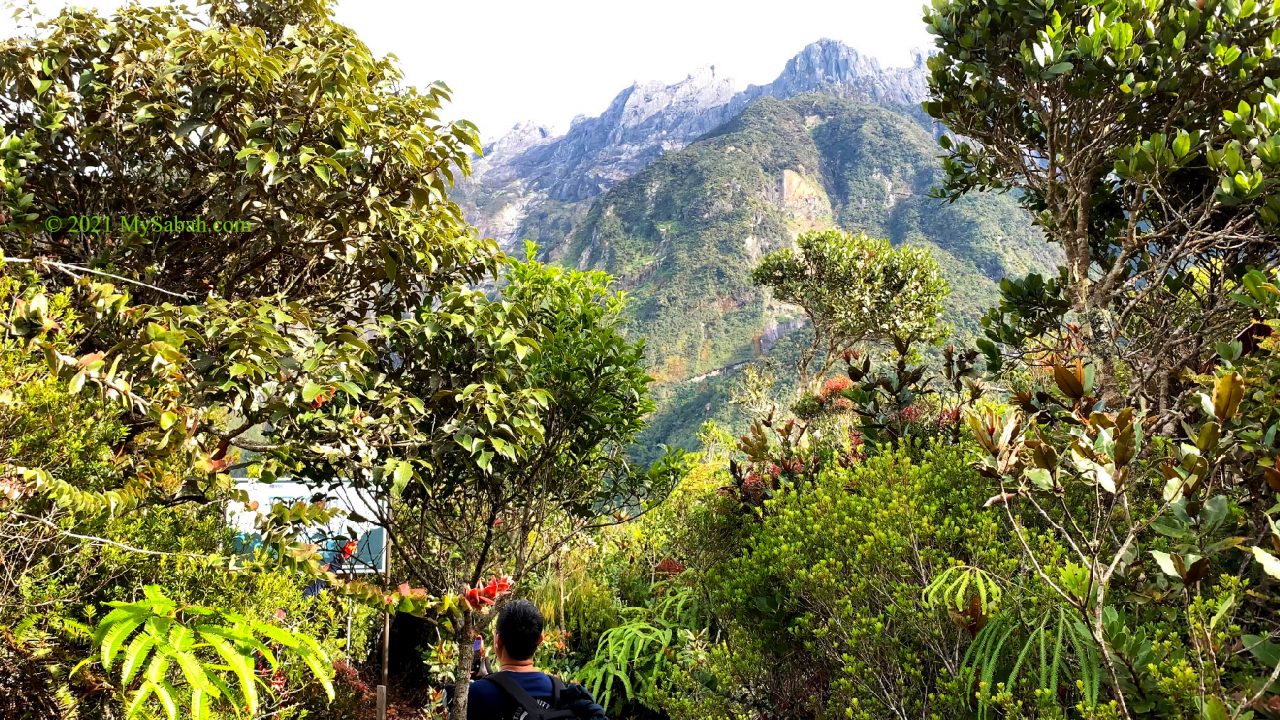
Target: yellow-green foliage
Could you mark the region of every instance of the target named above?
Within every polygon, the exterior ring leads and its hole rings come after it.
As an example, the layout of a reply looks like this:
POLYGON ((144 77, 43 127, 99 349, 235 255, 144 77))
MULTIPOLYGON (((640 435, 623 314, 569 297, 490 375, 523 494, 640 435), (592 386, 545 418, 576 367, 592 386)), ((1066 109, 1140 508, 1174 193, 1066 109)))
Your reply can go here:
POLYGON ((921 592, 931 579, 959 562, 1001 575, 1017 565, 1010 557, 1011 542, 995 516, 982 512, 974 501, 983 482, 966 466, 964 449, 938 446, 913 463, 907 450, 873 457, 854 468, 826 471, 812 487, 792 489, 766 504, 763 521, 749 537, 740 556, 708 570, 717 616, 727 622, 736 670, 768 690, 764 701, 773 712, 839 717, 850 707, 854 717, 927 716, 954 708, 958 698, 939 692, 944 657, 963 650, 969 628, 956 627, 982 621, 981 611, 957 618, 925 608, 921 592))

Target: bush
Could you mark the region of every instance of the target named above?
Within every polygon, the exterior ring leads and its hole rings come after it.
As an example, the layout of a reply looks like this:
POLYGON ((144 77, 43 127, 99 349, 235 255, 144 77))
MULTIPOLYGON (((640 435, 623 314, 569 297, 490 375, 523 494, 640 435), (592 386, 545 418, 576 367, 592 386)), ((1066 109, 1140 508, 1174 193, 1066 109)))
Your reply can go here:
POLYGON ((1013 549, 997 518, 981 511, 976 502, 984 482, 968 468, 963 447, 924 448, 921 459, 913 462, 909 448, 874 457, 850 468, 825 470, 810 487, 790 487, 766 503, 763 519, 736 556, 709 569, 706 583, 716 620, 726 629, 735 688, 731 693, 739 706, 776 717, 925 717, 958 711, 964 700, 947 686, 949 671, 957 667, 970 630, 925 606, 922 591, 935 575, 960 563, 998 573, 1014 569, 1013 549))

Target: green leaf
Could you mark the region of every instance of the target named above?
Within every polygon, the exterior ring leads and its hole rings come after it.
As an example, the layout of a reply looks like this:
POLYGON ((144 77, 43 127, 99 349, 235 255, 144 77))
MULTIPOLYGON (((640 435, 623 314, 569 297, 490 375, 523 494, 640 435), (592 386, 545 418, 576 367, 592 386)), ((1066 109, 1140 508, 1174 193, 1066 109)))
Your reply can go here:
POLYGON ((1176 158, 1182 159, 1189 153, 1191 145, 1191 139, 1189 134, 1184 131, 1180 131, 1174 141, 1172 147, 1173 152, 1176 158))
POLYGON ((315 679, 319 681, 326 694, 327 698, 332 702, 335 697, 335 690, 331 678, 331 666, 322 654, 318 655, 313 652, 299 652, 300 656, 310 669, 315 679))
POLYGON ((1049 470, 1042 468, 1031 468, 1026 471, 1027 478, 1038 488, 1045 491, 1052 490, 1054 486, 1053 477, 1049 470))
POLYGON ((1253 546, 1251 550, 1255 559, 1267 574, 1276 579, 1280 579, 1280 559, 1261 547, 1253 546))
POLYGON ((1151 550, 1149 552, 1156 561, 1162 572, 1172 577, 1182 580, 1182 573, 1178 568, 1178 564, 1172 555, 1163 551, 1151 550))
POLYGON ((191 697, 191 715, 194 720, 208 720, 210 711, 209 704, 209 696, 205 691, 198 689, 193 689, 191 697))
POLYGON ((1203 708, 1203 716, 1204 720, 1228 720, 1228 713, 1226 708, 1220 699, 1215 696, 1210 696, 1206 701, 1203 708))
POLYGON ((400 497, 404 490, 412 479, 414 474, 413 468, 411 464, 405 461, 398 461, 395 469, 393 473, 393 484, 391 490, 393 497, 400 497))
POLYGON ((284 647, 291 649, 296 649, 303 646, 302 642, 295 634, 269 623, 256 623, 255 628, 258 632, 284 647))
POLYGON ((136 612, 109 624, 111 614, 105 619, 99 629, 102 634, 99 640, 102 660, 104 668, 110 669, 114 658, 126 638, 145 621, 145 616, 136 612))
POLYGON ((328 389, 324 386, 313 382, 307 382, 302 391, 302 398, 304 402, 311 403, 328 389))
POLYGON ((189 685, 196 689, 207 691, 212 687, 209 681, 208 676, 198 658, 190 652, 174 651, 171 655, 181 669, 189 685))
POLYGON ((1271 641, 1266 637, 1255 635, 1243 635, 1241 640, 1245 648, 1266 667, 1273 668, 1280 665, 1280 644, 1271 641))
POLYGON ((210 633, 202 632, 202 637, 211 644, 237 677, 243 698, 250 711, 256 713, 258 706, 258 697, 252 660, 234 647, 224 638, 210 633))
POLYGON ((146 702, 154 690, 154 686, 149 683, 144 683, 135 695, 126 710, 126 717, 133 718, 137 716, 141 713, 146 702))
POLYGON ((1046 77, 1051 78, 1061 75, 1072 70, 1074 66, 1071 62, 1064 61, 1055 64, 1047 69, 1046 73, 1046 77))
POLYGON ((155 643, 155 638, 147 633, 139 633, 130 644, 125 653, 124 661, 121 670, 121 685, 127 687, 130 683, 134 674, 141 666, 155 643))
POLYGON ((359 398, 363 396, 361 389, 354 383, 347 381, 340 381, 335 383, 335 386, 340 389, 348 395, 354 398, 359 398))
POLYGON ((152 682, 153 692, 160 701, 166 713, 170 720, 176 720, 177 714, 177 707, 171 692, 172 688, 166 682, 152 682))

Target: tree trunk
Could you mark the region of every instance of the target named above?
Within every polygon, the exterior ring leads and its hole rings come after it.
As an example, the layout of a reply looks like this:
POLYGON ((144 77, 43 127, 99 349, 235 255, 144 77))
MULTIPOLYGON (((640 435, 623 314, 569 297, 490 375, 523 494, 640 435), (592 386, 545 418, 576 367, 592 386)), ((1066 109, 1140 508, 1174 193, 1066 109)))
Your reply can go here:
POLYGON ((473 620, 471 611, 465 611, 463 618, 454 636, 457 647, 457 659, 455 665, 455 691, 452 706, 452 717, 456 720, 466 720, 467 714, 468 689, 473 659, 473 620))

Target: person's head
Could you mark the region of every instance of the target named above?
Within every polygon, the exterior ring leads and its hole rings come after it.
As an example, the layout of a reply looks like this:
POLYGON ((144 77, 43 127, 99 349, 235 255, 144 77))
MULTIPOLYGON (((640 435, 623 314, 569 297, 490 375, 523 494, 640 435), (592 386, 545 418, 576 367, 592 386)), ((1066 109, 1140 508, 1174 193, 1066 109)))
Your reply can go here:
POLYGON ((533 603, 527 600, 517 600, 505 604, 498 613, 495 631, 494 648, 500 662, 529 660, 535 653, 543 638, 544 619, 533 603))

